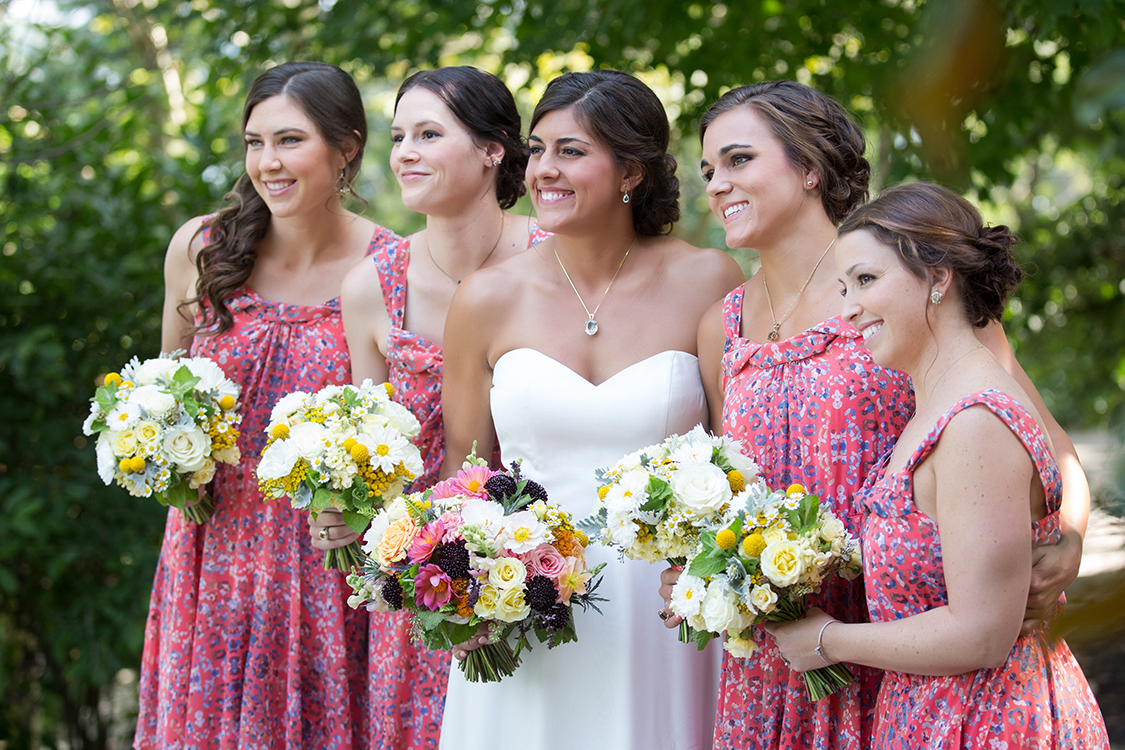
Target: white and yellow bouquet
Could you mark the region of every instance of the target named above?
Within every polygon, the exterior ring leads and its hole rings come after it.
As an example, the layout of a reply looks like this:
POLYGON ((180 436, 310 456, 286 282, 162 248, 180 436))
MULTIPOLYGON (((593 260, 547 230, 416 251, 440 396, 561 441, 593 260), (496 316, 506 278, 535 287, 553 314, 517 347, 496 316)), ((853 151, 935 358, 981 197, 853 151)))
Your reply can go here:
POLYGON ((528 636, 532 633, 550 647, 578 639, 571 613, 573 605, 596 608, 599 566, 587 570, 584 551, 588 538, 574 528, 571 516, 548 498, 543 486, 520 476, 517 464, 512 471, 493 471, 472 456, 456 476, 423 493, 397 498, 376 515, 364 537, 364 551, 370 556, 365 567, 347 579, 354 589, 349 605, 384 612, 405 610, 411 613, 417 637, 430 649, 448 649, 473 637, 485 625, 493 642, 470 652, 459 667, 470 682, 496 682, 512 674, 519 664, 521 651, 532 648, 528 636))
MULTIPOLYGON (((268 436, 257 471, 260 489, 267 499, 289 498, 294 508, 316 514, 329 507, 340 511, 348 527, 360 534, 383 505, 402 494, 407 484, 424 470, 419 449, 411 440, 420 433, 420 423, 408 409, 390 399, 394 390, 389 383, 374 385, 369 378, 360 385, 328 386, 315 393, 295 392, 283 396, 273 408, 266 431, 268 436)), ((359 542, 325 552, 324 568, 347 572, 364 563, 359 542)))
MULTIPOLYGON (((822 582, 834 573, 850 580, 861 574, 860 545, 836 516, 798 483, 784 490, 771 491, 757 483, 735 497, 726 513, 701 534, 699 547, 686 564, 686 570, 673 587, 671 610, 690 624, 700 649, 713 637, 725 635, 725 649, 738 658, 747 658, 757 650, 751 626, 764 621, 795 621, 806 612, 805 596, 819 592, 822 582)), ((829 695, 855 679, 843 664, 837 664, 803 673, 809 695, 813 701, 829 695)))
POLYGON ((241 458, 237 444, 240 416, 236 409, 240 389, 212 360, 203 357, 185 358, 182 350, 140 362, 135 356, 119 373, 107 373, 92 399, 90 413, 83 426, 85 436, 97 434, 96 451, 99 476, 107 485, 114 481, 135 497, 156 497, 162 504, 177 508, 193 523, 204 523, 214 511, 210 498, 197 490, 212 480, 217 463, 238 464, 241 458))
MULTIPOLYGON (((624 557, 651 562, 666 561, 675 566, 682 566, 698 547, 701 533, 719 521, 729 509, 733 497, 755 483, 764 488, 756 463, 745 454, 741 442, 724 436, 714 436, 698 426, 685 435, 672 435, 659 444, 644 448, 625 457, 612 467, 597 471, 599 501, 594 514, 580 523, 580 527, 603 544, 620 550, 624 557)), ((687 623, 681 627, 680 638, 686 642, 693 639, 687 623)))

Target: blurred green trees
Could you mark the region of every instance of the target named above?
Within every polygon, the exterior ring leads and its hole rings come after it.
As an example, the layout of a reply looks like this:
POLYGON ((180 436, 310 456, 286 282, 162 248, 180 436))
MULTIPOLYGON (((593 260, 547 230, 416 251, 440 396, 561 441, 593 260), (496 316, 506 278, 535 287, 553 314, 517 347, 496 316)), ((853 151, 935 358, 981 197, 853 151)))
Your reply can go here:
POLYGON ((402 211, 386 167, 386 120, 395 85, 414 67, 469 63, 497 72, 515 89, 526 113, 550 76, 566 69, 612 66, 634 70, 658 91, 675 121, 686 203, 682 231, 697 243, 722 247, 723 235, 709 219, 694 165, 699 158, 694 120, 728 86, 780 77, 799 79, 838 97, 867 125, 878 185, 920 177, 940 180, 976 198, 991 219, 1011 224, 1025 240, 1019 251, 1032 272, 1006 323, 1019 356, 1063 424, 1089 426, 1119 423, 1125 401, 1125 147, 1125 0, 952 0, 935 4, 905 0, 764 0, 754 3, 595 0, 310 2, 306 0, 96 0, 89 2, 16 0, 0 9, 0 414, 0 748, 109 748, 129 742, 128 706, 116 705, 138 660, 149 590, 165 513, 96 480, 92 447, 79 434, 88 398, 103 373, 158 351, 162 253, 174 229, 188 217, 214 208, 242 168, 238 124, 242 93, 255 74, 269 62, 315 58, 339 64, 357 77, 367 96, 373 136, 364 172, 371 217, 401 232, 416 229, 420 219, 402 211))

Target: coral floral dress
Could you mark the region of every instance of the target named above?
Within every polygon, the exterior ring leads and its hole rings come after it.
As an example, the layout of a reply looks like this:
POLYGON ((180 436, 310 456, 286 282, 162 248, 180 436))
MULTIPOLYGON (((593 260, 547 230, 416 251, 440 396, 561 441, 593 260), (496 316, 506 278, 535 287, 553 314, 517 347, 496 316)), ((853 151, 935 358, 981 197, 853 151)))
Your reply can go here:
MULTIPOLYGON (((216 510, 202 526, 185 521, 179 510, 170 510, 150 604, 141 669, 139 718, 134 747, 175 750, 183 748, 310 748, 344 750, 369 747, 366 678, 368 613, 348 608, 345 575, 322 569, 323 552, 311 546, 306 512, 295 510, 285 501, 263 501, 255 475, 272 406, 285 394, 350 383, 350 362, 337 298, 319 305, 296 305, 266 300, 245 286, 226 300, 234 318, 234 328, 217 336, 195 335, 190 354, 211 357, 241 389, 240 466, 219 465, 210 489, 216 510)), ((372 237, 368 253, 397 238, 380 226, 372 237)))
MULTIPOLYGON (((914 410, 912 385, 907 375, 875 365, 856 330, 837 316, 784 341, 762 344, 740 337, 744 285, 727 295, 722 309, 727 342, 722 362, 723 432, 744 442, 773 489, 799 481, 828 504, 857 536, 861 519, 854 497, 874 465, 893 445, 914 410)), ((844 748, 855 750, 868 747, 881 672, 853 666, 857 681, 829 697, 810 704, 802 676, 787 669, 773 640, 762 628, 755 628, 759 651, 746 660, 724 654, 714 739, 716 748, 844 748)), ((859 622, 867 619, 862 580, 848 581, 833 577, 809 601, 842 621, 859 622)))
MULTIPOLYGON (((451 659, 449 652, 433 651, 411 641, 409 613, 372 613, 370 627, 370 665, 369 674, 372 730, 375 748, 434 748, 438 744, 451 659)), ((411 238, 376 246, 372 257, 376 264, 385 305, 391 322, 387 345, 388 378, 394 389, 394 399, 409 409, 421 423, 421 431, 415 442, 420 447, 425 472, 411 486, 412 491, 424 490, 436 483, 444 457, 444 436, 441 397, 443 354, 441 347, 420 334, 404 329, 411 238)), ((550 235, 536 228, 530 234, 529 247, 550 235)), ((493 457, 494 466, 500 462, 498 446, 493 457)))
MULTIPOLYGON (((1042 628, 1018 639, 1002 667, 937 678, 886 671, 878 699, 873 747, 940 750, 1026 748, 1108 749, 1109 745, 1104 722, 1086 679, 1064 640, 1049 637, 1050 625, 1063 609, 1062 598, 1042 628)), ((949 420, 965 409, 981 405, 1002 419, 1023 444, 1033 460, 1046 492, 1048 515, 1033 523, 1033 545, 1057 544, 1060 535, 1058 510, 1062 493, 1058 468, 1035 421, 1019 403, 999 391, 992 390, 966 396, 943 415, 901 470, 889 477, 877 471, 860 501, 867 514, 863 526, 864 576, 872 621, 892 621, 948 605, 938 524, 916 508, 913 501, 913 472, 932 452, 949 420)))

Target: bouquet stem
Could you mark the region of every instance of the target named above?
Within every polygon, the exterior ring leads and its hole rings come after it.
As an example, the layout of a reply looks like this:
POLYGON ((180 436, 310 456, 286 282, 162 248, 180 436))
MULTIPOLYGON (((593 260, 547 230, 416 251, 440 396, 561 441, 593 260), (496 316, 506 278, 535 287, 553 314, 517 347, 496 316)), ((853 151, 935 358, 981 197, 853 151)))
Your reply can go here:
POLYGON ((520 663, 520 659, 515 655, 511 647, 504 639, 496 643, 487 644, 470 652, 459 666, 468 681, 473 682, 498 682, 505 677, 512 675, 520 663))
POLYGON ((365 558, 359 541, 354 541, 347 545, 325 551, 323 566, 324 570, 337 570, 347 573, 352 572, 353 568, 363 568, 365 558))
POLYGON ((695 643, 694 633, 694 629, 688 624, 687 620, 682 619, 679 625, 678 634, 678 640, 682 643, 695 643))
POLYGON ((837 663, 832 665, 803 673, 807 690, 810 700, 815 702, 836 692, 841 688, 854 681, 854 677, 844 664, 837 663))
POLYGON ((183 516, 192 523, 200 525, 206 522, 212 515, 214 511, 214 505, 209 495, 205 492, 199 495, 197 502, 190 503, 185 503, 182 512, 183 516))

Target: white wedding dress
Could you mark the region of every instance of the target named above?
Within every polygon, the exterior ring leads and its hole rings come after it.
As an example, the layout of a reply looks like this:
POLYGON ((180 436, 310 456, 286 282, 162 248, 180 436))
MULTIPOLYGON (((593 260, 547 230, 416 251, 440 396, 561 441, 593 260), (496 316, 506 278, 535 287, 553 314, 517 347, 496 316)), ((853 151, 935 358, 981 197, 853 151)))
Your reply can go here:
MULTIPOLYGON (((467 683, 456 664, 451 671, 441 737, 442 750, 570 750, 589 747, 617 750, 694 750, 711 747, 721 649, 714 641, 704 652, 678 641, 675 630, 665 628, 657 614, 663 605, 658 592, 661 565, 618 559, 617 552, 593 543, 585 552, 590 566, 607 561, 599 593, 609 601, 597 603, 604 614, 574 608, 578 641, 550 650, 531 636, 532 652, 525 652, 515 674, 498 683, 467 683)), ((706 418, 706 404, 696 357, 681 351, 666 351, 634 364, 596 386, 547 355, 525 348, 505 353, 494 366, 491 409, 505 464, 522 458, 521 472, 544 485, 552 501, 561 503, 578 521, 593 512, 596 500, 595 468, 608 468, 625 455, 675 433, 682 434, 706 418)))

